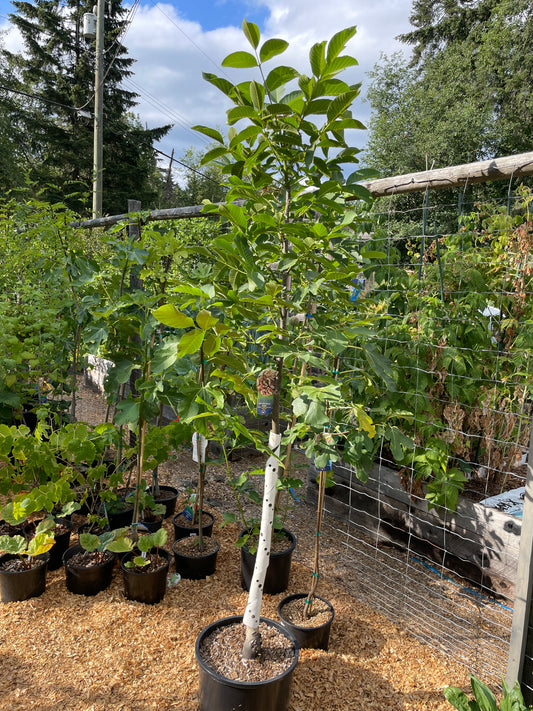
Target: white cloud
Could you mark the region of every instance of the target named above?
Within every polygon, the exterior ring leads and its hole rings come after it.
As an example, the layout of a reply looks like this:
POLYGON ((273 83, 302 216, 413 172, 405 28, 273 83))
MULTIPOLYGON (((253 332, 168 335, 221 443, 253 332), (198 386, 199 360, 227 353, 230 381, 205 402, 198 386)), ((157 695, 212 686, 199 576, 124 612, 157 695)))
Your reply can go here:
MULTIPOLYGON (((134 75, 125 84, 126 88, 139 94, 138 105, 134 110, 144 124, 153 127, 173 123, 174 127, 158 146, 169 155, 173 148, 178 158, 191 144, 203 148, 208 140, 190 128, 197 123, 225 130, 225 111, 229 105, 222 93, 202 79, 202 72, 210 72, 236 80, 248 78, 248 71, 224 70, 220 65, 223 58, 232 51, 249 48, 240 26, 227 26, 204 31, 200 23, 185 18, 179 7, 188 7, 188 17, 194 16, 194 0, 187 5, 181 0, 177 7, 167 0, 157 5, 146 2, 140 6, 122 41, 136 62, 133 66, 134 75)), ((254 20, 254 7, 263 15, 267 10, 263 38, 280 37, 289 41, 289 48, 279 61, 295 66, 301 71, 308 71, 308 52, 313 43, 329 39, 336 31, 355 24, 358 32, 348 45, 348 52, 357 58, 359 65, 349 70, 343 78, 350 82, 363 82, 362 97, 369 82, 367 75, 383 51, 389 54, 401 48, 393 37, 408 30, 411 0, 340 0, 320 2, 316 0, 242 0, 243 16, 254 20)), ((4 46, 11 51, 21 51, 22 45, 17 31, 5 24, 9 31, 3 36, 4 46)), ((370 106, 357 99, 353 107, 354 115, 364 123, 369 120, 370 106)), ((366 131, 354 132, 354 144, 362 147, 366 140, 366 131)), ((211 12, 217 12, 216 3, 211 12)))
MULTIPOLYGON (((131 56, 138 60, 134 66, 136 89, 141 95, 136 112, 152 126, 174 121, 177 125, 161 143, 162 150, 169 153, 173 147, 178 156, 190 145, 204 146, 204 140, 188 129, 196 123, 223 128, 225 123, 225 110, 228 106, 222 93, 203 80, 202 71, 223 75, 229 74, 232 78, 247 77, 244 73, 230 73, 219 66, 222 60, 229 52, 248 47, 240 27, 227 27, 204 32, 199 23, 185 20, 170 3, 156 6, 141 6, 124 41, 131 56), (153 97, 157 97, 165 106, 155 110, 153 97)), ((410 0, 380 0, 379 4, 358 0, 337 0, 333 3, 304 0, 266 0, 258 4, 268 7, 269 16, 265 23, 264 38, 281 37, 289 42, 289 48, 283 57, 283 62, 296 66, 300 71, 307 71, 309 49, 315 42, 327 40, 336 32, 347 26, 357 25, 357 33, 348 46, 348 52, 357 58, 359 65, 346 74, 346 81, 363 83, 362 96, 369 81, 366 74, 378 60, 381 52, 391 53, 401 48, 393 37, 409 29, 410 0)), ((370 107, 358 100, 354 106, 354 115, 365 123, 369 119, 370 107)), ((361 146, 366 141, 365 132, 359 132, 355 141, 361 146)), ((253 11, 247 16, 253 19, 253 11)))

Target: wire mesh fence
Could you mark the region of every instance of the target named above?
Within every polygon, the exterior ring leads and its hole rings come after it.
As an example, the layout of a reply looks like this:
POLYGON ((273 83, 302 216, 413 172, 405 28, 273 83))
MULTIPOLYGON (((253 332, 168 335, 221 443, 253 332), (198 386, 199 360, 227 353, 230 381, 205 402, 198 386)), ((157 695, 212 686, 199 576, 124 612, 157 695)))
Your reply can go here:
MULTIPOLYGON (((422 640, 445 651, 481 678, 497 684, 505 674, 509 650, 532 408, 533 378, 532 347, 533 239, 529 190, 522 187, 500 193, 484 189, 479 202, 466 200, 466 192, 410 195, 407 199, 389 199, 385 211, 374 215, 361 238, 362 249, 377 255, 377 266, 365 270, 354 290, 354 308, 372 309, 382 317, 374 338, 367 343, 391 359, 397 385, 377 394, 383 410, 397 413, 389 417, 368 482, 360 482, 353 467, 334 465, 335 483, 326 494, 327 525, 341 543, 340 561, 348 587, 422 640)), ((316 471, 310 470, 307 499, 316 500, 316 471)))

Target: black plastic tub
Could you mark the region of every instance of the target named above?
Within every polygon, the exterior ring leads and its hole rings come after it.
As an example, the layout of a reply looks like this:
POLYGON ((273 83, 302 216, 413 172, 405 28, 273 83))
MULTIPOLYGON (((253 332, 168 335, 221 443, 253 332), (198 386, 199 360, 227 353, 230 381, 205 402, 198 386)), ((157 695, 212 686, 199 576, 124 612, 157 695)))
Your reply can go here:
POLYGON ((216 541, 216 550, 201 556, 191 556, 180 552, 176 545, 181 539, 177 539, 173 545, 172 549, 174 557, 176 571, 180 574, 182 578, 194 580, 204 579, 215 572, 217 557, 220 545, 216 541))
MULTIPOLYGON (((199 526, 184 526, 177 522, 178 519, 182 512, 180 512, 174 516, 172 520, 174 528, 175 540, 191 536, 197 536, 199 533, 199 526)), ((203 521, 202 529, 203 535, 207 537, 211 536, 214 522, 214 517, 211 513, 203 511, 202 515, 203 521)))
MULTIPOLYGON (((266 574, 263 591, 264 593, 273 595, 287 590, 289 580, 292 557, 292 554, 296 545, 296 537, 289 531, 283 528, 280 532, 284 534, 288 541, 288 545, 287 549, 279 552, 271 552, 269 563, 266 574)), ((252 578, 256 558, 255 554, 250 553, 249 549, 245 545, 241 547, 241 582, 243 589, 249 590, 250 582, 252 578)), ((241 531, 241 537, 247 531, 241 531)))
POLYGON ((330 620, 317 627, 306 627, 297 625, 284 618, 283 611, 284 606, 293 601, 306 598, 308 594, 302 593, 288 595, 280 603, 277 609, 282 625, 291 631, 298 642, 300 648, 304 648, 321 649, 327 651, 329 643, 330 631, 334 616, 334 609, 330 602, 318 596, 314 596, 316 600, 319 600, 327 606, 331 613, 330 620))
MULTIPOLYGON (((165 519, 174 515, 178 496, 179 496, 179 492, 177 488, 167 485, 159 485, 160 494, 157 498, 153 497, 156 503, 164 505, 166 510, 164 516, 165 519)), ((153 496, 152 487, 148 487, 147 492, 153 496)))
MULTIPOLYGON (((45 591, 47 566, 49 556, 49 552, 38 556, 35 564, 30 569, 19 571, 12 571, 0 570, 0 602, 7 602, 22 601, 34 597, 38 597, 45 591)), ((18 556, 13 554, 5 554, 0 556, 0 564, 18 558, 18 556)))
POLYGON ((161 601, 164 597, 166 591, 167 575, 171 560, 171 555, 167 550, 160 548, 158 555, 165 561, 165 565, 158 569, 150 572, 138 571, 126 567, 126 563, 135 556, 140 554, 136 551, 131 551, 124 556, 121 561, 121 566, 124 582, 125 597, 128 599, 148 604, 155 604, 161 601))
POLYGON ((243 623, 240 615, 221 619, 204 628, 196 640, 195 653, 199 668, 200 711, 285 711, 288 707, 289 695, 293 672, 298 661, 299 653, 298 644, 292 633, 276 621, 262 618, 261 621, 273 626, 287 638, 288 643, 294 647, 294 658, 289 668, 280 675, 261 682, 246 682, 227 679, 211 669, 201 657, 200 650, 203 640, 219 627, 243 623))
POLYGON ((63 556, 63 563, 65 568, 66 584, 68 590, 75 594, 81 594, 87 596, 93 596, 110 586, 113 569, 116 559, 116 554, 109 553, 106 560, 99 564, 88 567, 76 566, 71 563, 71 559, 75 554, 84 550, 80 545, 75 545, 67 550, 63 556))

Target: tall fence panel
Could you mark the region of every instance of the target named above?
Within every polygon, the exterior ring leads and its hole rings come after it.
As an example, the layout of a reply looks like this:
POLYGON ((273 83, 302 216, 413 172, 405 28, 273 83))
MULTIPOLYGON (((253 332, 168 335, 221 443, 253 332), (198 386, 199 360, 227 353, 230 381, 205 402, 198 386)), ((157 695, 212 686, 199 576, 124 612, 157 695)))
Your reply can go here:
MULTIPOLYGON (((453 193, 428 190, 429 178, 405 176, 366 184, 376 194, 394 194, 362 237, 362 248, 383 255, 377 267, 366 269, 355 289, 354 308, 372 308, 384 317, 370 346, 391 359, 397 386, 379 393, 382 407, 398 414, 388 421, 367 483, 361 482, 354 467, 334 465, 335 484, 326 494, 327 523, 343 543, 343 574, 352 591, 427 642, 445 651, 487 682, 497 685, 506 674, 508 660, 518 655, 520 663, 511 668, 520 676, 526 697, 531 692, 532 640, 527 628, 531 623, 529 580, 518 579, 518 563, 532 553, 520 548, 521 531, 530 522, 523 519, 532 408, 533 378, 533 306, 533 232, 529 213, 531 195, 509 172, 503 189, 472 194, 466 173, 454 184, 463 186, 453 193), (514 602, 522 609, 522 624, 514 617, 522 636, 512 635, 514 602), (398 194, 423 190, 405 199, 398 194)), ((316 472, 311 468, 308 480, 308 500, 316 501, 316 472)), ((447 183, 440 174, 438 188, 447 183)))

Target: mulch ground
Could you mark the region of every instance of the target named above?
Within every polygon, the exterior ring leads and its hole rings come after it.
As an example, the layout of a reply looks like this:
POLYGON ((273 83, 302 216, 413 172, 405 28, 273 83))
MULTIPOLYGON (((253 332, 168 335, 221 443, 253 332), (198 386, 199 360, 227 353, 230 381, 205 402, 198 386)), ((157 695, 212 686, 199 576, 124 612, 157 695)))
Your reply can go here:
MULTIPOLYGON (((214 536, 220 543, 216 573, 203 581, 182 580, 168 590, 162 603, 152 606, 125 600, 121 570, 116 567, 110 588, 91 598, 68 593, 63 569, 48 573, 45 593, 39 598, 0 605, 0 709, 52 711, 62 708, 71 711, 198 711, 198 672, 194 651, 196 638, 202 628, 218 618, 244 613, 247 597, 240 584, 240 553, 234 544, 242 527, 238 523, 219 528, 223 511, 236 508, 223 472, 213 468, 207 479, 209 510, 215 514, 214 536)), ((334 604, 335 614, 328 651, 302 650, 294 673, 288 710, 297 711, 326 708, 330 711, 423 711, 451 711, 441 692, 449 684, 468 688, 468 673, 464 667, 422 643, 365 604, 353 598, 335 575, 328 576, 328 544, 325 536, 323 558, 325 562, 317 593, 334 604)), ((262 614, 277 620, 277 605, 286 594, 308 591, 314 536, 312 512, 299 508, 291 513, 288 527, 297 533, 298 541, 287 592, 264 598, 262 614)), ((162 482, 179 487, 183 491, 194 479, 195 467, 188 452, 183 452, 162 469, 162 482)), ((171 519, 166 520, 169 538, 166 548, 170 551, 174 538, 171 519)), ((242 460, 231 463, 233 473, 246 468, 249 462, 242 460)))

